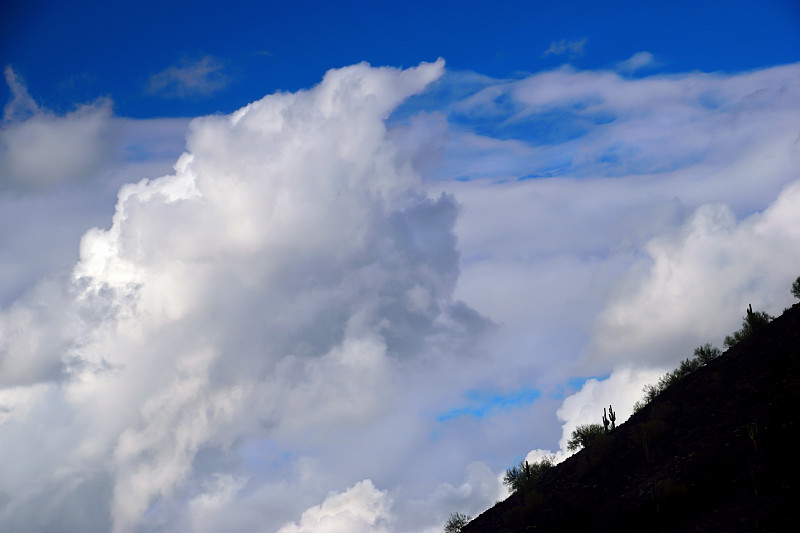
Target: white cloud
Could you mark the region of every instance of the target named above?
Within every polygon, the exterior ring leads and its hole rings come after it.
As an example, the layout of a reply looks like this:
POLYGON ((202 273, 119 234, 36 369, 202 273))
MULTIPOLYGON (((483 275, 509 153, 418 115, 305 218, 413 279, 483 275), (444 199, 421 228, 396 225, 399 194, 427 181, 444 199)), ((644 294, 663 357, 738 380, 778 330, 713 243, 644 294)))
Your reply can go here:
POLYGON ((107 163, 77 180, 62 182, 55 186, 21 191, 17 184, 0 192, 0 307, 7 307, 47 276, 62 275, 70 270, 79 259, 79 241, 84 232, 92 226, 107 226, 114 211, 117 190, 126 182, 139 180, 144 176, 157 176, 169 171, 185 144, 186 119, 131 120, 111 118, 109 127, 115 132, 107 163))
POLYGON ((5 70, 6 80, 12 90, 13 98, 5 107, 4 118, 0 132, 0 191, 8 189, 34 190, 50 187, 59 183, 86 180, 94 176, 101 165, 109 158, 113 131, 110 127, 111 102, 101 100, 91 105, 85 105, 61 117, 38 107, 28 93, 22 81, 9 66, 5 70))
POLYGON ((212 56, 205 56, 196 61, 185 61, 179 66, 172 66, 151 76, 146 87, 146 92, 174 98, 181 98, 195 96, 209 96, 227 87, 232 80, 223 72, 225 65, 221 60, 212 56))
POLYGON ((219 528, 220 524, 216 523, 218 519, 236 499, 237 496, 248 480, 242 477, 235 477, 229 474, 216 474, 203 485, 203 492, 191 499, 188 504, 188 514, 191 519, 191 531, 198 533, 206 531, 213 531, 219 528))
POLYGON ((0 389, 0 426, 9 420, 18 419, 24 419, 28 414, 33 406, 41 401, 42 397, 47 392, 47 385, 41 384, 31 387, 15 387, 0 389))
MULTIPOLYGON (((381 528, 390 533, 439 532, 449 512, 479 513, 505 494, 497 475, 523 457, 538 458, 579 424, 598 421, 611 402, 621 421, 646 384, 704 342, 714 342, 737 327, 747 302, 776 314, 789 298, 788 284, 797 274, 777 249, 796 247, 797 162, 797 64, 732 75, 698 73, 628 79, 614 73, 558 69, 515 81, 474 80, 413 118, 394 106, 442 73, 439 62, 408 71, 357 66, 332 71, 312 90, 271 95, 231 115, 195 119, 189 128, 186 151, 172 170, 163 170, 187 124, 111 119, 119 133, 112 168, 66 185, 0 195, 0 277, 13 285, 0 299, 0 447, 21 459, 5 466, 0 482, 0 528, 11 529, 204 531, 342 527, 381 528), (542 393, 535 402, 511 409, 436 420, 474 397, 534 389, 542 393), (608 380, 588 380, 577 393, 560 400, 576 378, 608 374, 608 380), (123 182, 134 182, 119 190, 116 211, 107 196, 123 182), (52 255, 34 248, 60 240, 52 255), (99 228, 84 234, 78 255, 77 238, 88 223, 99 228), (31 458, 30 442, 40 443, 43 452, 31 458), (667 330, 675 341, 658 345, 667 330)), ((17 91, 15 121, 43 112, 23 92, 17 91)))
POLYGON ((617 63, 617 69, 622 72, 631 73, 646 67, 653 67, 657 65, 655 58, 651 52, 644 51, 634 53, 630 58, 617 63))
POLYGON ((70 342, 68 331, 79 320, 77 316, 63 312, 70 299, 69 291, 63 287, 63 278, 43 281, 0 315, 0 386, 17 387, 61 379, 63 370, 60 359, 70 342))
POLYGON ((307 510, 303 513, 298 523, 289 524, 279 529, 277 533, 386 533, 391 519, 391 508, 392 502, 386 493, 375 488, 372 481, 368 479, 360 482, 342 493, 330 495, 323 503, 307 510))
POLYGON ((551 54, 560 55, 567 53, 574 57, 583 55, 584 49, 589 37, 585 37, 581 39, 573 41, 565 40, 553 41, 543 55, 546 56, 551 54))
POLYGON ((610 361, 633 361, 645 365, 675 362, 676 354, 691 355, 694 347, 709 342, 718 344, 739 320, 750 302, 757 308, 777 315, 790 304, 789 285, 796 278, 800 255, 800 181, 787 187, 769 208, 739 221, 727 206, 709 203, 698 208, 688 221, 674 232, 653 239, 644 247, 649 257, 635 266, 625 283, 599 316, 590 358, 601 359, 605 365, 610 361))
POLYGON ((285 525, 277 533, 348 533, 352 531, 426 533, 439 532, 450 513, 457 512, 475 516, 498 501, 507 497, 508 493, 499 476, 482 462, 471 462, 464 470, 463 481, 459 484, 442 483, 421 499, 410 498, 406 490, 400 487, 391 492, 377 490, 371 480, 364 480, 343 492, 329 494, 321 504, 308 508, 298 521, 285 525))
MULTIPOLYGON (((444 148, 450 159, 435 173, 440 179, 427 183, 432 190, 447 190, 463 205, 456 229, 463 260, 457 295, 502 325, 496 341, 504 356, 504 367, 539 376, 550 373, 605 373, 634 355, 645 364, 671 364, 690 354, 696 344, 715 342, 738 326, 746 302, 715 299, 715 308, 692 332, 682 331, 683 340, 636 355, 634 349, 615 355, 610 347, 581 370, 572 367, 594 335, 601 336, 604 325, 596 320, 610 302, 623 299, 617 288, 625 278, 634 286, 649 268, 651 241, 676 232, 706 203, 727 205, 736 221, 769 207, 781 191, 797 179, 797 137, 798 65, 792 65, 727 76, 692 74, 628 80, 611 73, 562 69, 536 74, 518 82, 500 82, 461 101, 450 119, 459 125, 444 148), (521 137, 503 140, 471 134, 462 117, 467 113, 499 117, 521 137), (547 143, 524 132, 544 128, 553 112, 567 108, 562 121, 580 121, 581 134, 547 143), (470 178, 463 182, 444 181, 445 175, 470 178)), ((763 276, 755 286, 783 295, 791 262, 775 259, 776 276, 763 276)), ((635 308, 625 321, 633 329, 637 313, 658 314, 656 309, 635 308)), ((742 262, 730 266, 744 277, 758 275, 742 262)), ((727 298, 744 285, 725 287, 710 284, 727 298)), ((677 330, 678 323, 655 325, 651 329, 677 330)), ((778 313, 781 302, 769 311, 778 313)))
MULTIPOLYGON (((88 231, 81 242, 81 258, 69 283, 56 281, 41 287, 0 315, 7 384, 17 386, 56 381, 60 387, 48 401, 87 418, 79 434, 64 428, 65 451, 51 457, 64 471, 63 484, 74 483, 75 450, 83 450, 81 464, 110 476, 114 496, 108 507, 114 531, 129 531, 148 521, 148 510, 155 500, 178 502, 201 450, 231 448, 238 438, 260 434, 266 426, 273 438, 314 443, 317 431, 327 443, 330 435, 375 424, 393 407, 396 373, 413 359, 452 358, 468 350, 483 320, 451 298, 459 266, 452 229, 457 211, 450 197, 429 198, 419 190, 419 175, 387 137, 383 120, 398 102, 441 75, 442 61, 405 71, 373 69, 364 64, 329 72, 321 84, 310 91, 269 96, 228 117, 207 117, 191 124, 186 153, 176 164, 174 175, 122 187, 111 228, 88 231)), ((4 512, 10 524, 29 500, 20 494, 4 512)), ((43 481, 36 491, 45 495, 59 487, 43 481)))

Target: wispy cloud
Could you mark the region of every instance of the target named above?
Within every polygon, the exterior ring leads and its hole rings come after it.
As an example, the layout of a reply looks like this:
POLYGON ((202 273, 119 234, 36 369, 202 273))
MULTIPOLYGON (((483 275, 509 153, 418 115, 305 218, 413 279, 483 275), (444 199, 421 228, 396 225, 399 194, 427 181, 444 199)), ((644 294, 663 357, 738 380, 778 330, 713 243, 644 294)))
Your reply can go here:
POLYGON ((151 76, 145 89, 146 93, 175 98, 194 97, 202 97, 209 96, 227 87, 231 81, 230 77, 224 73, 225 63, 221 60, 212 56, 205 56, 197 61, 184 61, 178 66, 172 66, 151 76))
POLYGON ((646 51, 642 51, 634 54, 626 60, 618 62, 616 66, 618 71, 629 73, 637 71, 644 68, 651 68, 657 66, 658 63, 652 53, 646 51))
POLYGON ((11 66, 7 65, 4 70, 5 80, 12 94, 12 99, 4 106, 3 122, 17 122, 25 120, 40 112, 38 106, 29 93, 23 81, 18 74, 16 74, 11 66))
POLYGON ((543 54, 543 56, 552 55, 560 55, 567 54, 572 57, 577 57, 583 55, 585 46, 588 40, 588 36, 581 39, 573 41, 564 40, 552 41, 549 47, 543 54))

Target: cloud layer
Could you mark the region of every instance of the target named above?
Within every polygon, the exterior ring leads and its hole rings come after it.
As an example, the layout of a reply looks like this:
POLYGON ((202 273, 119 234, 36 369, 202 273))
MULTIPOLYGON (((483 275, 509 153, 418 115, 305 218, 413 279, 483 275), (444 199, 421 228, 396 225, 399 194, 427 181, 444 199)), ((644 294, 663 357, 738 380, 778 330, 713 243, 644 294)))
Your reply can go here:
MULTIPOLYGON (((644 386, 704 342, 717 342, 737 327, 748 302, 775 315, 788 304, 800 247, 797 129, 800 67, 791 65, 738 74, 692 74, 627 78, 610 71, 553 70, 510 81, 444 71, 442 61, 404 70, 357 65, 328 72, 319 85, 306 91, 272 94, 229 115, 182 121, 134 121, 112 117, 110 103, 98 103, 60 117, 33 102, 15 71, 6 70, 15 97, 6 108, 2 139, 19 148, 20 164, 3 155, 0 197, 0 278, 5 282, 0 307, 0 448, 20 460, 0 466, 0 524, 4 529, 80 531, 337 531, 434 532, 453 511, 476 514, 506 495, 500 480, 505 467, 561 449, 576 425, 598 421, 609 402, 624 420, 644 386), (188 127, 184 154, 174 155, 188 127)), ((617 68, 651 65, 651 57, 635 55, 617 68)))
POLYGON ((793 261, 780 251, 797 249, 789 207, 797 174, 798 66, 793 65, 728 76, 703 74, 625 79, 614 73, 562 69, 536 74, 519 81, 494 83, 450 107, 451 139, 445 143, 446 164, 436 170, 437 176, 459 176, 462 181, 442 180, 431 187, 453 193, 464 206, 456 228, 463 256, 458 295, 499 322, 518 327, 522 336, 547 336, 553 362, 586 350, 591 373, 605 373, 616 364, 636 358, 642 364, 665 365, 691 353, 691 343, 718 342, 737 322, 748 300, 760 293, 769 312, 778 313, 788 302, 793 261), (673 333, 682 328, 675 342, 650 355, 610 345, 603 348, 602 336, 634 335, 639 350, 649 342, 661 342, 657 329, 673 333), (557 137, 530 136, 550 124, 562 128, 572 123, 576 127, 557 137), (498 131, 476 135, 477 116, 504 124, 498 131), (665 313, 680 317, 682 304, 693 318, 669 326, 665 313), (621 308, 628 309, 625 332, 610 327, 622 319, 621 308), (658 291, 646 302, 635 291, 658 291), (562 347, 568 330, 578 343, 562 347), (588 329, 596 339, 587 351, 588 329), (643 287, 648 283, 660 284, 660 289, 643 287), (731 275, 714 275, 722 268, 731 275), (755 240, 763 243, 754 254, 755 240))

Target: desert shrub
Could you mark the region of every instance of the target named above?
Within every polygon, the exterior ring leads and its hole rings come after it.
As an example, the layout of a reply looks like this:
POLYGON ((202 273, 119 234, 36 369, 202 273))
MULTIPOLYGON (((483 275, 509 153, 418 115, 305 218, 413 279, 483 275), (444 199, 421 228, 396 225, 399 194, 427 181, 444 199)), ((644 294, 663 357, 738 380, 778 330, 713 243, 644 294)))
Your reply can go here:
POLYGON ((709 342, 699 347, 695 348, 694 353, 694 357, 700 361, 704 365, 717 358, 722 354, 721 350, 713 346, 709 342))
POLYGON ((795 297, 799 299, 800 299, 800 277, 798 277, 793 283, 791 287, 791 294, 795 297))
POLYGON ((546 456, 538 462, 530 463, 527 461, 522 461, 519 465, 506 470, 503 482, 511 492, 516 492, 523 489, 540 478, 543 473, 554 466, 554 456, 546 456))
POLYGON ((640 412, 647 404, 647 402, 643 399, 635 402, 632 408, 632 411, 634 414, 640 412))
POLYGON ((605 434, 604 428, 599 424, 585 424, 577 427, 573 432, 570 439, 567 444, 567 449, 573 451, 590 446, 592 443, 605 434))
POLYGON ((471 517, 462 513, 456 512, 457 513, 452 513, 445 524, 444 533, 460 533, 463 527, 470 521, 471 517))
POLYGON ((660 394, 674 384, 680 381, 699 368, 720 356, 723 353, 717 348, 707 343, 694 349, 693 357, 681 361, 679 367, 672 371, 667 373, 660 378, 656 384, 648 384, 643 388, 644 396, 641 400, 636 402, 633 407, 633 413, 640 411, 643 407, 651 402, 660 394))
POLYGON ((724 339, 724 345, 729 348, 733 347, 751 336, 765 327, 774 318, 765 312, 759 311, 753 312, 750 305, 743 320, 741 329, 728 336, 724 339))
POLYGON ((636 413, 640 411, 648 404, 654 400, 662 391, 657 384, 648 384, 643 387, 642 391, 645 393, 643 398, 635 403, 633 406, 633 412, 636 413))
MULTIPOLYGON (((636 402, 633 407, 633 413, 638 412, 664 391, 698 369, 719 357, 722 353, 719 349, 708 343, 694 349, 693 357, 682 360, 677 369, 663 375, 656 384, 647 385, 643 388, 644 396, 641 400, 636 402)), ((724 341, 725 346, 729 348, 741 342, 762 329, 773 319, 769 314, 759 311, 753 311, 750 305, 743 320, 741 329, 727 336, 724 341)), ((800 293, 800 278, 796 282, 800 293)), ((793 295, 795 287, 793 284, 793 295)))

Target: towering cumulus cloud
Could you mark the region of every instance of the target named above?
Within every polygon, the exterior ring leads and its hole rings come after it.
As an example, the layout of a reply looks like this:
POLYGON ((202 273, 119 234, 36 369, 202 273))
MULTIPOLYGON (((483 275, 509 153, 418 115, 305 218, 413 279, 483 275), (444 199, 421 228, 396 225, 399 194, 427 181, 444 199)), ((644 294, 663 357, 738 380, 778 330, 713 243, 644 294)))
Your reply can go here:
MULTIPOLYGON (((227 473, 241 444, 251 437, 312 441, 328 428, 357 427, 383 417, 392 407, 397 370, 410 362, 445 358, 469 342, 483 319, 451 298, 459 269, 453 229, 457 210, 450 196, 431 198, 421 192, 411 153, 395 149, 383 123, 393 108, 442 74, 443 60, 406 70, 376 69, 363 64, 329 72, 312 90, 267 96, 229 115, 195 119, 174 174, 121 188, 111 228, 89 230, 80 243, 80 260, 69 279, 43 282, 0 314, 0 449, 22 459, 6 468, 0 480, 0 522, 11 529, 45 527, 83 531, 156 529, 181 514, 180 507, 220 501, 221 482, 228 494, 242 489, 247 480, 227 473), (34 454, 24 448, 33 441, 40 447, 34 454)), ((372 484, 360 484, 359 491, 374 491, 372 484)))

